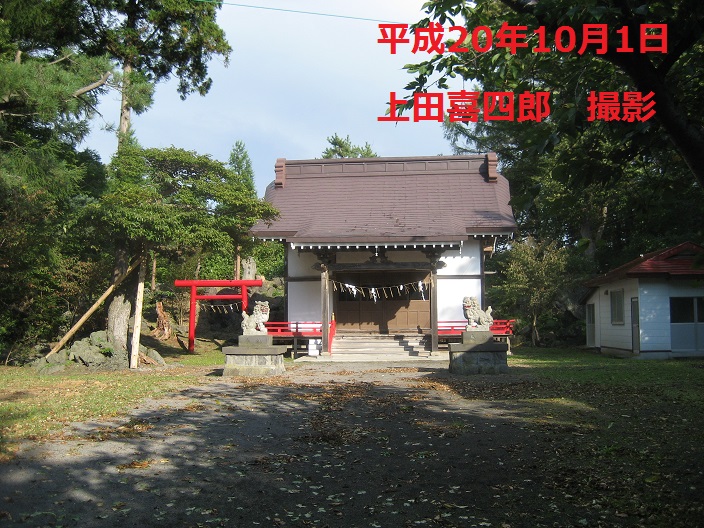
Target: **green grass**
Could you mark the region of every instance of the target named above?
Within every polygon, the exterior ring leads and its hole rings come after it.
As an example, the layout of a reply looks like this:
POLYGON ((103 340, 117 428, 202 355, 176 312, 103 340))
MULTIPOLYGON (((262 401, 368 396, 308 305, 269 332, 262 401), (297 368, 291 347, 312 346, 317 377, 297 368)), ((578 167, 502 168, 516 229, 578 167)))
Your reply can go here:
POLYGON ((225 362, 225 356, 220 349, 214 349, 210 350, 204 350, 197 353, 192 353, 184 352, 180 354, 168 355, 168 361, 172 363, 177 363, 184 366, 200 367, 203 366, 222 366, 225 362))
POLYGON ((224 356, 219 347, 199 344, 196 354, 172 348, 164 357, 172 368, 135 371, 100 372, 90 371, 79 368, 69 368, 62 372, 50 375, 41 375, 29 367, 0 367, 0 461, 12 454, 18 441, 45 438, 57 433, 69 423, 110 417, 123 414, 146 398, 159 396, 189 385, 203 383, 212 372, 224 364, 224 356))
POLYGON ((606 390, 615 386, 652 391, 693 402, 704 403, 704 361, 697 359, 656 360, 618 359, 601 355, 593 351, 580 349, 546 349, 516 348, 509 360, 509 365, 515 371, 527 370, 540 377, 561 383, 570 383, 591 384, 602 387, 606 390))
MULTIPOLYGON (((0 455, 10 453, 17 442, 22 440, 47 438, 72 422, 103 418, 124 413, 145 398, 158 396, 185 386, 206 382, 206 376, 224 364, 224 357, 217 343, 198 341, 197 353, 188 353, 174 346, 162 354, 173 368, 137 371, 99 372, 72 369, 56 374, 43 376, 28 368, 0 367, 0 455)), ((602 392, 624 389, 654 398, 665 398, 694 404, 695 408, 704 408, 704 362, 690 360, 648 361, 613 359, 583 350, 517 348, 508 361, 513 373, 525 373, 563 388, 565 396, 578 389, 602 392)))

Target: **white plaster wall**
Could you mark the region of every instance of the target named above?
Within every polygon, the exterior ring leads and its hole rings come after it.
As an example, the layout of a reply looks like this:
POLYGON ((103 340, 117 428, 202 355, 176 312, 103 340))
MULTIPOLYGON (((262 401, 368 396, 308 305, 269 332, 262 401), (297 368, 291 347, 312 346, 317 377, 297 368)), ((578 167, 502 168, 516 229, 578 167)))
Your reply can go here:
POLYGON ((459 275, 481 275, 481 248, 479 242, 471 241, 464 245, 461 251, 459 249, 446 251, 440 259, 446 266, 438 270, 438 276, 459 275))
POLYGON ((321 304, 321 288, 320 281, 315 281, 295 282, 288 282, 288 294, 287 298, 288 308, 288 320, 292 322, 317 321, 321 320, 322 309, 321 304))
POLYGON ((671 350, 670 313, 670 287, 667 282, 642 279, 639 284, 640 316, 641 352, 671 350))
POLYGON ((313 253, 307 252, 300 252, 287 246, 288 272, 289 277, 319 277, 320 273, 311 268, 318 262, 316 257, 313 253))
POLYGON ((437 281, 438 321, 448 321, 465 320, 462 303, 464 297, 471 296, 477 297, 481 301, 481 283, 480 279, 444 279, 439 276, 437 281))
POLYGON ((409 250, 401 251, 387 250, 387 258, 392 262, 425 262, 428 260, 426 255, 419 250, 409 250))
POLYGON ((346 250, 337 252, 336 259, 336 263, 343 263, 347 264, 354 263, 360 263, 367 262, 373 254, 370 250, 366 249, 362 250, 346 250))
MULTIPOLYGON (((368 261, 374 254, 371 249, 364 249, 356 250, 345 250, 337 253, 336 262, 345 264, 356 263, 363 263, 368 261)), ((428 259, 420 250, 386 250, 386 257, 392 262, 424 262, 428 259)))
POLYGON ((595 297, 598 307, 596 311, 598 328, 600 328, 598 340, 600 347, 616 348, 626 350, 632 350, 631 306, 630 302, 631 298, 638 296, 638 281, 635 279, 625 279, 627 280, 617 281, 600 287, 598 293, 595 297), (611 325, 611 320, 610 295, 604 295, 605 290, 611 291, 620 289, 624 289, 624 324, 611 325))

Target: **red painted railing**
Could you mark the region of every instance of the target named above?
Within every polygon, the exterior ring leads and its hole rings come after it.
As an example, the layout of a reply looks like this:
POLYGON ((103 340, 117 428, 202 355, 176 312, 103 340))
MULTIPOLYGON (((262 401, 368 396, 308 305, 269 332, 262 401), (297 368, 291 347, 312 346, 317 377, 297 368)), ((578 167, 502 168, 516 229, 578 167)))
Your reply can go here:
MULTIPOLYGON (((438 321, 438 335, 441 336, 454 335, 459 336, 466 330, 467 320, 461 321, 438 321)), ((514 327, 516 320, 494 320, 494 323, 491 325, 490 330, 494 335, 514 335, 514 327)))
POLYGON ((265 325, 269 334, 277 337, 307 337, 318 338, 322 337, 322 326, 321 322, 264 322, 265 325))
MULTIPOLYGON (((276 337, 309 338, 318 339, 322 338, 322 326, 321 322, 264 322, 269 335, 276 337)), ((336 333, 336 322, 334 318, 329 322, 329 335, 327 352, 332 355, 332 343, 336 333)))

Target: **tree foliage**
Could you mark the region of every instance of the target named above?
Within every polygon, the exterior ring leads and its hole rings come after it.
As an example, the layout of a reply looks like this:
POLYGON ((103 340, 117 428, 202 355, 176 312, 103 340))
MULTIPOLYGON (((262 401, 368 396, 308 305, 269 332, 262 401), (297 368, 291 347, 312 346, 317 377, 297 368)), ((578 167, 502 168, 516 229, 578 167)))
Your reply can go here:
MULTIPOLYGON (((565 135, 576 136, 593 127, 613 128, 619 138, 619 151, 625 160, 648 155, 651 147, 669 139, 701 187, 704 187, 704 122, 700 110, 704 95, 698 75, 704 67, 704 4, 696 0, 659 1, 611 0, 591 0, 577 5, 566 0, 481 0, 471 3, 454 0, 439 0, 425 3, 428 16, 417 25, 426 27, 430 21, 450 22, 472 29, 483 25, 495 31, 505 22, 515 26, 528 26, 529 47, 517 49, 515 53, 505 50, 475 51, 470 45, 468 53, 446 53, 406 68, 417 77, 407 87, 414 91, 424 91, 433 83, 446 88, 448 78, 458 76, 468 81, 476 80, 484 90, 549 91, 552 97, 551 127, 534 127, 532 142, 521 147, 539 152, 550 150, 565 135), (586 113, 588 92, 594 90, 655 92, 656 118, 638 124, 614 122, 609 124, 590 122, 586 113), (555 42, 555 31, 562 26, 580 27, 594 23, 606 24, 609 32, 609 48, 605 54, 595 54, 595 46, 590 46, 585 54, 556 52, 533 53, 538 37, 529 32, 538 27, 546 27, 546 42, 555 42), (621 43, 619 29, 628 26, 631 35, 637 35, 641 24, 666 24, 669 30, 667 53, 616 52, 621 43)), ((581 31, 577 31, 578 38, 576 50, 581 47, 581 31)))
POLYGON ((333 136, 326 138, 330 146, 323 151, 322 159, 341 158, 364 158, 377 157, 370 144, 365 142, 364 146, 353 145, 348 134, 345 138, 339 137, 336 132, 333 136))
POLYGON ((95 153, 77 151, 76 146, 88 131, 88 121, 113 67, 105 57, 87 57, 77 51, 75 19, 63 17, 75 12, 78 3, 67 0, 52 0, 40 3, 5 1, 0 9, 0 349, 30 340, 51 338, 66 323, 99 281, 91 279, 99 267, 90 250, 80 250, 72 245, 76 242, 75 222, 85 204, 95 199, 103 187, 105 173, 95 153))
POLYGON ((532 345, 537 345, 541 342, 539 327, 552 317, 557 317, 561 312, 558 302, 565 296, 565 290, 571 279, 568 274, 570 257, 567 249, 553 242, 540 244, 530 238, 513 244, 498 266, 500 275, 496 284, 488 292, 493 304, 499 307, 500 312, 517 316, 525 315, 530 329, 532 345))
POLYGON ((205 96, 212 84, 212 80, 208 75, 208 62, 219 55, 227 63, 231 49, 225 38, 224 31, 216 23, 216 13, 222 2, 196 2, 189 0, 84 0, 85 4, 80 21, 81 50, 92 56, 107 54, 119 65, 122 71, 118 79, 122 94, 120 121, 120 133, 125 134, 129 131, 131 110, 141 113, 151 105, 154 84, 175 75, 178 80, 177 90, 183 99, 192 92, 205 96))
MULTIPOLYGON (((432 21, 465 27, 470 31, 483 25, 496 33, 503 24, 526 27, 528 47, 512 51, 496 47, 480 53, 466 40, 467 53, 445 53, 406 67, 415 79, 406 88, 415 91, 427 91, 434 85, 443 90, 451 77, 464 79, 470 90, 522 93, 545 91, 550 93, 551 116, 539 122, 487 121, 480 119, 477 123, 445 122, 445 130, 457 153, 494 151, 498 153, 502 172, 511 182, 512 205, 519 224, 519 239, 533 239, 535 248, 566 248, 572 264, 565 271, 577 285, 586 272, 602 272, 633 259, 641 253, 704 237, 702 189, 703 118, 698 109, 704 102, 704 94, 699 74, 703 67, 702 36, 704 9, 700 3, 689 0, 664 1, 592 0, 576 4, 565 0, 481 0, 472 3, 443 0, 425 3, 427 17, 416 25, 423 28, 432 21), (588 120, 587 99, 591 91, 655 93, 656 117, 642 122, 588 120), (572 26, 577 36, 575 50, 580 50, 583 24, 605 24, 608 29, 608 52, 600 55, 591 44, 584 54, 558 52, 554 45, 557 27, 572 26), (637 49, 640 24, 667 24, 669 38, 667 53, 615 52, 622 45, 617 31, 626 26, 637 49), (546 43, 553 43, 549 52, 533 53, 539 38, 531 31, 542 26, 546 31, 546 43)), ((513 249, 497 263, 506 266, 514 259, 523 263, 510 273, 500 273, 494 278, 500 288, 491 290, 504 301, 521 278, 516 272, 522 266, 531 267, 521 249, 513 249)), ((566 298, 554 305, 572 312, 581 292, 572 288, 571 299, 566 298)), ((521 315, 540 324, 541 317, 524 302, 521 315)))
POLYGON ((199 249, 214 250, 232 254, 239 241, 246 237, 247 230, 259 219, 271 219, 276 214, 270 205, 252 195, 248 179, 208 156, 172 147, 165 149, 144 149, 133 143, 119 150, 112 163, 107 193, 103 196, 101 204, 96 205, 95 213, 112 232, 150 247, 167 251, 181 251, 192 252, 199 249))
POLYGON ((220 56, 227 62, 230 49, 214 17, 221 3, 184 0, 44 0, 40 2, 0 1, 0 352, 21 344, 56 338, 108 285, 115 252, 127 258, 148 250, 159 259, 158 273, 171 278, 186 261, 204 269, 204 275, 220 273, 224 254, 232 259, 233 249, 249 240, 247 230, 256 220, 273 218, 275 211, 256 196, 250 159, 241 141, 234 147, 230 166, 203 155, 179 149, 146 149, 137 145, 129 129, 130 113, 150 107, 154 84, 175 75, 182 98, 192 93, 207 94, 212 82, 208 75, 208 61, 220 56), (113 86, 122 90, 120 149, 107 169, 94 154, 76 149, 85 136, 100 96, 113 86))
POLYGON ((242 180, 247 186, 252 197, 256 197, 255 176, 251 160, 247 151, 245 143, 241 140, 237 140, 230 153, 228 165, 235 173, 239 175, 242 180))

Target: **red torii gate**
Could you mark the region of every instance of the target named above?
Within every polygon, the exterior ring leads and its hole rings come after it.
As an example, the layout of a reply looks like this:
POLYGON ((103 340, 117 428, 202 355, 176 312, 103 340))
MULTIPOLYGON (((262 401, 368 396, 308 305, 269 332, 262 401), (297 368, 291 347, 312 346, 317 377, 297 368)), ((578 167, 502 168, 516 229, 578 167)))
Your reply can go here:
POLYGON ((173 284, 177 287, 190 287, 189 339, 189 343, 188 347, 190 352, 194 352, 195 344, 196 310, 198 300, 238 300, 242 302, 242 311, 246 313, 248 306, 248 302, 247 287, 255 287, 264 285, 261 279, 254 280, 175 280, 173 284), (198 287, 221 287, 240 288, 240 294, 226 294, 200 295, 196 292, 198 287))

